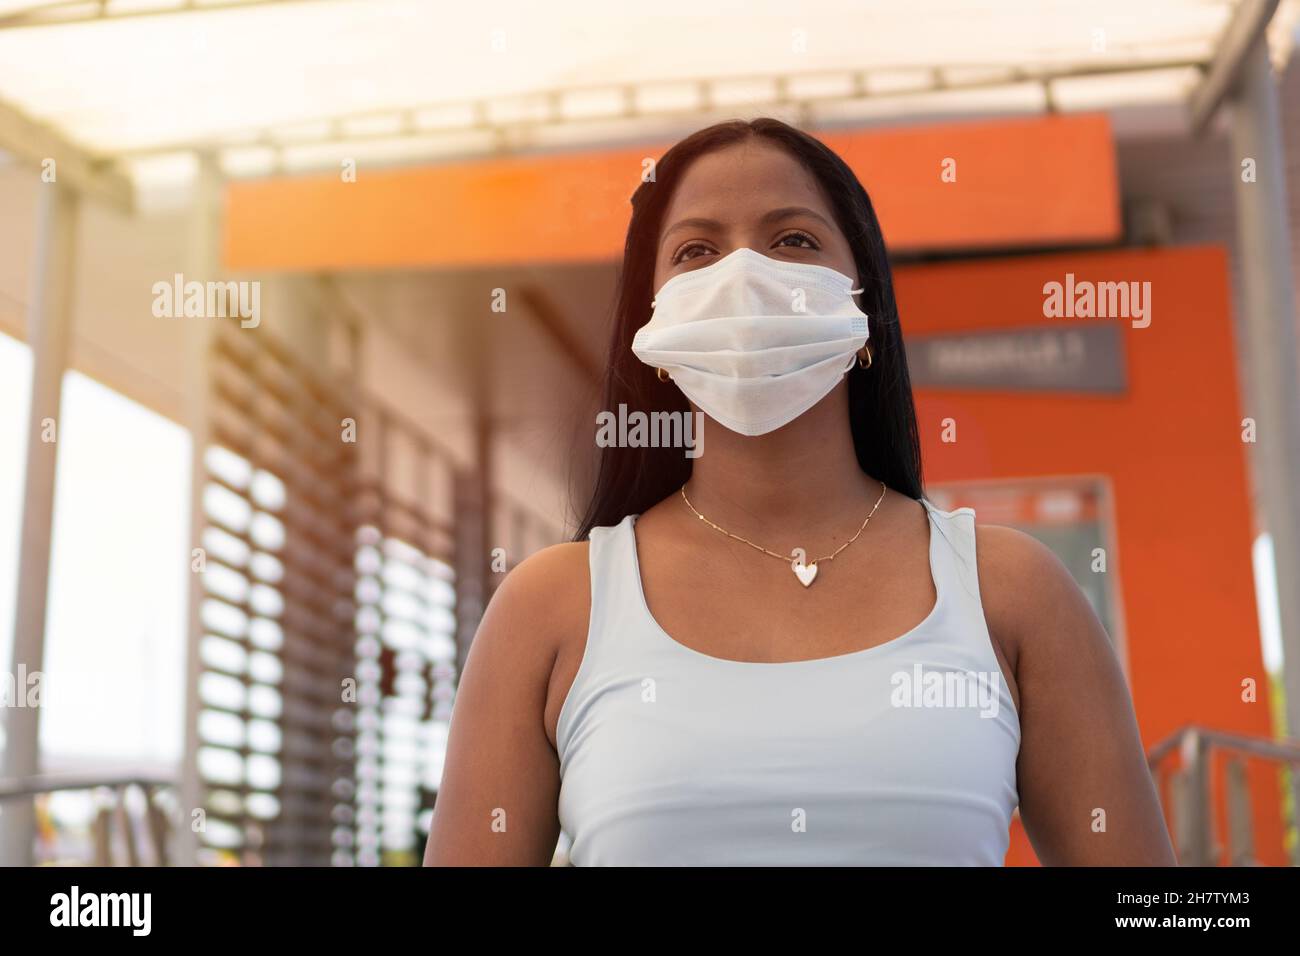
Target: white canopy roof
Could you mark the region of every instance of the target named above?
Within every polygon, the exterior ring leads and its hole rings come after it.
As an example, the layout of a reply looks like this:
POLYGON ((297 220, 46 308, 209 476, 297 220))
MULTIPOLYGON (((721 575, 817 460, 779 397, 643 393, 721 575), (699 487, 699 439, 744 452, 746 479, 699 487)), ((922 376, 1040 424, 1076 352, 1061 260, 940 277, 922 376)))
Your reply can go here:
MULTIPOLYGON (((1142 102, 1184 103, 1225 34, 1237 0, 906 0, 859 2, 844 0, 658 0, 650 5, 587 0, 440 3, 403 0, 0 0, 0 102, 91 154, 124 158, 134 164, 205 145, 220 144, 228 169, 250 173, 359 155, 400 160, 655 136, 684 121, 697 126, 710 101, 723 114, 771 113, 826 124, 942 114, 1102 109, 1142 102)), ((1284 0, 1268 34, 1275 62, 1288 57, 1300 2, 1284 0)))

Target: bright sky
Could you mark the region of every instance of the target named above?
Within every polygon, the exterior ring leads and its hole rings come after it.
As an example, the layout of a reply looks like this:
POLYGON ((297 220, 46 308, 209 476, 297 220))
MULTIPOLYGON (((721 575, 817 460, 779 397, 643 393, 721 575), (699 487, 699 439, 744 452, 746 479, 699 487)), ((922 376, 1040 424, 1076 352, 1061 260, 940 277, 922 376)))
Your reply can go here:
MULTIPOLYGON (((74 371, 66 376, 59 433, 59 483, 57 489, 40 748, 47 759, 84 758, 98 762, 174 763, 182 755, 186 602, 189 567, 189 438, 186 430, 74 371)), ((11 653, 30 366, 27 346, 0 335, 0 477, 0 660, 7 671, 11 653)))

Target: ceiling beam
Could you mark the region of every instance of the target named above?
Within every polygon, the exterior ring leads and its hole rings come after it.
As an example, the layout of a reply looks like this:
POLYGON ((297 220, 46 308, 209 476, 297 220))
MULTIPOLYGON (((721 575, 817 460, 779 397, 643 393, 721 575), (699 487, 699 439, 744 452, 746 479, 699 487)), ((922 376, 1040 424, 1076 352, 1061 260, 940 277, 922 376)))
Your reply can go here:
POLYGON ((950 67, 893 67, 877 70, 810 71, 783 75, 744 75, 713 77, 696 82, 696 101, 677 107, 648 108, 640 105, 638 94, 662 86, 680 88, 678 81, 649 82, 638 85, 600 85, 558 88, 486 100, 451 101, 391 109, 300 118, 286 125, 230 129, 206 138, 162 142, 114 151, 118 157, 137 158, 191 151, 266 149, 277 151, 296 148, 424 138, 446 135, 459 137, 468 132, 494 133, 493 143, 509 143, 511 134, 542 128, 637 120, 667 121, 692 119, 710 102, 718 101, 717 89, 744 82, 768 84, 772 93, 733 105, 743 109, 805 108, 850 102, 1033 85, 1048 87, 1055 81, 1177 70, 1204 70, 1206 65, 1199 60, 1180 58, 1048 67, 1008 66, 978 77, 956 75, 950 67), (603 92, 611 106, 605 111, 586 110, 580 115, 566 115, 564 101, 572 96, 590 101, 603 92), (542 104, 538 116, 516 120, 491 120, 499 106, 542 104), (800 94, 799 83, 842 79, 843 92, 800 94), (880 84, 881 75, 916 74, 919 82, 906 86, 880 84), (431 123, 421 114, 440 113, 466 117, 463 122, 431 123), (293 128, 311 130, 296 136, 293 128))
POLYGON ((165 16, 187 13, 200 13, 303 2, 329 2, 329 0, 156 0, 151 4, 115 5, 107 0, 60 0, 60 2, 42 4, 20 9, 0 17, 0 30, 58 26, 81 23, 165 16))
POLYGON ((1263 35, 1279 4, 1279 0, 1242 0, 1220 39, 1214 56, 1201 82, 1189 96, 1190 125, 1193 135, 1198 136, 1204 132, 1215 112, 1236 86, 1242 63, 1256 40, 1263 35))
POLYGON ((132 181, 107 159, 95 156, 72 143, 53 129, 32 119, 12 104, 0 100, 0 147, 21 161, 41 169, 52 159, 55 181, 67 184, 85 195, 96 198, 124 213, 130 213, 134 206, 134 191, 132 181))
POLYGON ((578 336, 571 332, 559 309, 548 294, 539 285, 525 284, 519 294, 533 316, 539 328, 543 331, 560 353, 579 369, 590 383, 598 385, 603 377, 603 367, 587 353, 578 336))

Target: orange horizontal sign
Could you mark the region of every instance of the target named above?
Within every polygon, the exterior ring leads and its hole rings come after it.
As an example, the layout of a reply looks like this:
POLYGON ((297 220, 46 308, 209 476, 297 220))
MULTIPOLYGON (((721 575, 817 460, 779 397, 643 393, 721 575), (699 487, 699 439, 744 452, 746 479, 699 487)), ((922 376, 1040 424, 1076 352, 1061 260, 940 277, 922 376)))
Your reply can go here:
MULTIPOLYGON (((296 270, 474 266, 496 264, 616 260, 622 255, 631 197, 648 159, 660 157, 670 144, 655 146, 458 162, 415 168, 367 170, 362 164, 353 183, 336 173, 234 182, 228 187, 223 260, 231 270, 296 270)), ((1103 115, 1075 115, 820 134, 856 172, 872 196, 890 248, 896 251, 1104 242, 1120 236, 1118 175, 1108 119, 1103 115)))

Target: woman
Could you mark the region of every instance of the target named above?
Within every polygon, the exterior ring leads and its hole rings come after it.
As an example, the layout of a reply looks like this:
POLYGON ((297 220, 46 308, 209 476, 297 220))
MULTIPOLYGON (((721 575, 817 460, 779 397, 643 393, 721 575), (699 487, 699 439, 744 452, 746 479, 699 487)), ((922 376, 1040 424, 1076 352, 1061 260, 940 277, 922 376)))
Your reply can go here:
POLYGON ((1069 573, 1047 548, 1015 530, 975 524, 972 510, 941 511, 924 499, 913 401, 884 242, 868 196, 849 168, 823 144, 777 120, 762 119, 707 127, 670 149, 634 196, 603 408, 705 414, 704 440, 695 457, 678 447, 602 448, 593 496, 575 541, 535 553, 508 575, 489 604, 462 676, 425 864, 548 864, 562 825, 577 865, 1001 865, 1015 806, 1044 864, 1172 865, 1175 861, 1146 765, 1126 684, 1106 635, 1069 573))

